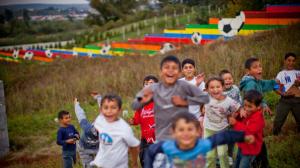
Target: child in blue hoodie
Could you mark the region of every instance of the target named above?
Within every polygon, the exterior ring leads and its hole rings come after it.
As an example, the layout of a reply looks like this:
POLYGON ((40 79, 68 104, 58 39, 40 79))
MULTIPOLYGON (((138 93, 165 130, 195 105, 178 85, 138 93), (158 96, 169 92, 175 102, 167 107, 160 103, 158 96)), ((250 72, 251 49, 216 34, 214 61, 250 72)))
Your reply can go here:
MULTIPOLYGON (((258 58, 251 57, 246 60, 245 64, 245 68, 247 72, 247 73, 242 79, 240 83, 240 89, 243 94, 243 95, 250 90, 255 90, 261 93, 261 94, 274 90, 278 85, 275 80, 262 80, 262 67, 260 62, 258 58)), ((254 161, 255 164, 252 166, 257 167, 261 167, 268 168, 269 166, 267 151, 267 149, 265 144, 264 141, 262 147, 261 151, 254 161)), ((263 108, 263 111, 271 115, 272 113, 265 101, 264 100, 262 104, 263 108)))

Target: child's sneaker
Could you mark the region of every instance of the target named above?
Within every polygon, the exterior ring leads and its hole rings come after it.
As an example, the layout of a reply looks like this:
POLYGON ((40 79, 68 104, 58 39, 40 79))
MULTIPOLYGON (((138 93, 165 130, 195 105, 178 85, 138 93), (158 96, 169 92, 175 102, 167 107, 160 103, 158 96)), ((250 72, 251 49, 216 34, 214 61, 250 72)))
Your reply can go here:
POLYGON ((232 166, 233 164, 233 158, 229 156, 228 158, 229 160, 229 165, 232 166))

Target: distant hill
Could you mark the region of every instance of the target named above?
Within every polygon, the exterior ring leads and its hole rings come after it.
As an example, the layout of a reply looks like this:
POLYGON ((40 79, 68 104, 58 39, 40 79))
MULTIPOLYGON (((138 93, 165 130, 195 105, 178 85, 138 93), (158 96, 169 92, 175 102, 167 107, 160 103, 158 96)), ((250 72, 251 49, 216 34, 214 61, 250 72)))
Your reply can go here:
POLYGON ((14 11, 22 9, 33 9, 37 10, 49 8, 54 8, 63 10, 66 9, 71 8, 75 8, 79 10, 86 10, 90 9, 90 8, 89 4, 18 4, 14 5, 8 5, 0 6, 0 11, 3 11, 5 9, 9 9, 14 11))

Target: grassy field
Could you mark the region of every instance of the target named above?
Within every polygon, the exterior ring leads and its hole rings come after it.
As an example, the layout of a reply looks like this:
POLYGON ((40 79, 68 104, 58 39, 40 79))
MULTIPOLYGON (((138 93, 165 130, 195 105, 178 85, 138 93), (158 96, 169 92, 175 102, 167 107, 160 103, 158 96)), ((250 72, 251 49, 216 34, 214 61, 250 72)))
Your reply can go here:
MULTIPOLYGON (((7 157, 1 159, 0 163, 1 167, 60 167, 61 163, 60 154, 61 150, 55 143, 56 132, 58 125, 54 120, 58 111, 62 109, 69 110, 73 115, 73 123, 78 127, 73 108, 73 98, 77 96, 91 121, 98 113, 97 105, 89 95, 91 91, 98 91, 103 94, 110 92, 115 92, 122 96, 124 103, 123 110, 129 110, 129 116, 123 116, 129 118, 133 113, 129 106, 135 94, 141 87, 141 81, 145 75, 150 74, 159 75, 159 63, 164 55, 151 57, 128 57, 117 57, 107 61, 99 59, 89 59, 57 60, 50 64, 13 64, 0 62, 0 79, 4 80, 11 152, 7 157)), ((244 37, 238 37, 225 41, 221 39, 205 46, 193 46, 185 47, 180 51, 175 51, 171 54, 177 55, 180 59, 189 58, 195 59, 199 72, 205 72, 207 77, 218 74, 221 69, 226 68, 232 71, 237 84, 244 74, 243 63, 249 56, 255 56, 259 58, 263 65, 264 78, 269 79, 274 78, 281 68, 284 54, 291 51, 300 54, 300 25, 293 25, 288 28, 256 34, 244 37)), ((276 137, 271 135, 273 117, 266 117, 267 125, 265 132, 270 161, 273 168, 286 167, 290 168, 297 167, 300 159, 300 135, 295 133, 295 122, 290 116, 284 127, 283 135, 276 137)), ((272 93, 265 96, 273 109, 278 101, 278 96, 272 93)), ((139 128, 134 128, 138 137, 139 128)))

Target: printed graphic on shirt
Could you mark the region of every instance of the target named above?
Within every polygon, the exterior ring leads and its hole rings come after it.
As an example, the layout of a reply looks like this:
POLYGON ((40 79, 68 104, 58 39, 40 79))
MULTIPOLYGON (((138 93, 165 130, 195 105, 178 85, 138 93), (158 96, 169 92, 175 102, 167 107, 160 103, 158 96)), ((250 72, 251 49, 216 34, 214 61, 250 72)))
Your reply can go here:
POLYGON ((141 116, 144 118, 154 117, 154 112, 153 108, 149 109, 147 109, 143 108, 141 112, 141 116))
POLYGON ((224 115, 226 115, 230 113, 228 112, 222 107, 211 105, 208 107, 211 109, 210 113, 208 113, 206 114, 208 119, 209 119, 210 122, 217 123, 221 122, 224 117, 224 115))
POLYGON ((113 141, 113 139, 106 133, 102 133, 98 135, 100 136, 99 137, 100 143, 101 143, 105 145, 112 145, 113 141))
POLYGON ((199 155, 196 159, 192 160, 182 160, 178 158, 174 158, 173 161, 173 168, 203 168, 205 167, 205 163, 206 163, 205 157, 204 157, 201 155, 199 155))

